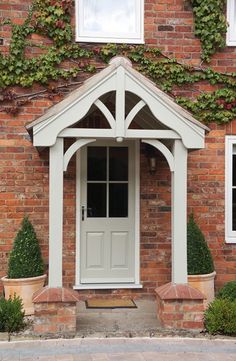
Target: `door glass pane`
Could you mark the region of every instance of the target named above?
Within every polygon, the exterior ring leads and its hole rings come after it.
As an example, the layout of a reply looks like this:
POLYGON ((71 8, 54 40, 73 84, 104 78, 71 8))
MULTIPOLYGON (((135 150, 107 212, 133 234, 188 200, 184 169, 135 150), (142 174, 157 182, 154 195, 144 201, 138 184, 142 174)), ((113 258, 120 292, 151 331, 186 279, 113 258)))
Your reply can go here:
POLYGON ((87 179, 88 177, 88 181, 104 181, 106 180, 107 168, 107 148, 105 147, 88 147, 88 163, 87 161, 88 166, 87 170, 88 174, 87 179))
POLYGON ((128 217, 128 184, 110 184, 109 187, 109 217, 128 217))
POLYGON ((87 186, 87 216, 88 218, 99 217, 106 217, 106 198, 107 200, 106 191, 106 184, 102 183, 88 183, 87 186))
POLYGON ((110 147, 109 150, 109 180, 112 181, 128 181, 128 148, 126 147, 110 147))
POLYGON ((236 186, 236 156, 234 153, 232 160, 233 164, 232 165, 233 182, 233 186, 236 186))

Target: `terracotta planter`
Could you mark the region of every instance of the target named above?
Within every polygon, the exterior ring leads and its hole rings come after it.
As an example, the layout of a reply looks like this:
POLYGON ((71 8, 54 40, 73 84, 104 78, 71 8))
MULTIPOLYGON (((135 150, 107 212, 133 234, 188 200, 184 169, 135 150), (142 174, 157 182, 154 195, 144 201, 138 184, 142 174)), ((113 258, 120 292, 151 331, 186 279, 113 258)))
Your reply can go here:
POLYGON ((44 273, 44 275, 36 277, 29 278, 15 279, 9 279, 6 277, 1 278, 4 287, 5 299, 9 299, 10 295, 13 299, 15 293, 19 297, 23 300, 25 315, 30 315, 34 314, 34 309, 32 301, 32 296, 33 294, 44 286, 46 276, 44 273))
POLYGON ((213 301, 215 296, 214 285, 214 280, 216 273, 215 271, 209 274, 199 275, 188 275, 188 284, 193 287, 201 291, 206 297, 205 305, 207 306, 208 304, 209 303, 213 301))

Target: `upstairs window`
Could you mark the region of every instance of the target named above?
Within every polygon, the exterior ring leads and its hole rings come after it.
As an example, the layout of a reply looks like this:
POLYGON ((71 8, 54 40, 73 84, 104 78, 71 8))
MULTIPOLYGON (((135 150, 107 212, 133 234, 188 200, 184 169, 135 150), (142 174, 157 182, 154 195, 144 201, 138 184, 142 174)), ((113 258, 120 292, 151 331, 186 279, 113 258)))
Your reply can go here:
POLYGON ((144 0, 76 0, 76 41, 80 42, 113 43, 129 43, 140 44, 144 42, 143 35, 144 13, 144 0))
POLYGON ((225 165, 225 234, 226 242, 232 243, 236 243, 236 136, 227 136, 226 139, 225 165))
POLYGON ((228 46, 236 46, 236 0, 227 0, 227 14, 228 28, 226 40, 228 46))

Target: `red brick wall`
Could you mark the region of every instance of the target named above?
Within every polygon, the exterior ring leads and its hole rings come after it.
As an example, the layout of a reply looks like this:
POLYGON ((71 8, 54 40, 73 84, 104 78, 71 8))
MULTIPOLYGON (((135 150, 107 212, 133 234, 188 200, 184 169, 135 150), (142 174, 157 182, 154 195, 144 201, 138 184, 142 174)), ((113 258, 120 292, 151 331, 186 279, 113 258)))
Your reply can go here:
MULTIPOLYGON (((0 111, 0 276, 6 273, 7 257, 20 222, 24 214, 29 214, 38 235, 46 263, 48 256, 48 151, 46 150, 39 154, 33 146, 25 129, 25 125, 44 113, 48 107, 52 105, 52 101, 42 98, 33 101, 16 117, 0 111)), ((235 123, 228 126, 210 125, 211 131, 206 138, 206 149, 189 153, 188 199, 189 211, 194 210, 196 219, 205 235, 214 256, 217 275, 216 283, 218 287, 227 281, 235 278, 236 245, 224 244, 224 134, 236 134, 235 123)), ((141 279, 145 288, 135 293, 153 293, 154 288, 170 280, 171 251, 170 246, 170 174, 166 161, 158 154, 158 170, 155 175, 149 175, 145 156, 142 152, 141 161, 141 279)), ((146 43, 161 48, 165 54, 175 57, 185 63, 200 64, 200 41, 193 36, 193 18, 191 9, 185 0, 145 0, 145 35, 146 43)), ((72 161, 65 177, 64 209, 65 213, 64 225, 63 272, 65 286, 74 285, 75 256, 75 169, 72 161)), ((30 0, 2 0, 0 4, 0 18, 10 17, 20 24, 26 15, 30 0)), ((234 47, 229 47, 214 55, 210 66, 219 71, 236 71, 236 53, 234 47)), ((4 26, 0 32, 0 38, 4 39, 3 45, 0 45, 0 50, 7 51, 10 37, 10 26, 4 26)), ((115 290, 113 294, 127 294, 129 291, 115 290)), ((26 49, 30 56, 31 49, 26 49)), ((21 91, 29 92, 29 88, 21 91)))

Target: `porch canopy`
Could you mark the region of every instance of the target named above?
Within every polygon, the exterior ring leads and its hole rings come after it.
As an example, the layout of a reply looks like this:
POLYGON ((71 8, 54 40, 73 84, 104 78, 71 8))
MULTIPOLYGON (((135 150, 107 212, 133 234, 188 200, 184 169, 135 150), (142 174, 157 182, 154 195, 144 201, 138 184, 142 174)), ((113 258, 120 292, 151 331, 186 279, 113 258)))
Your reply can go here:
POLYGON ((148 79, 132 68, 131 62, 123 57, 114 57, 104 70, 88 79, 82 86, 75 90, 58 104, 52 107, 42 116, 26 127, 32 137, 34 147, 50 147, 49 214, 49 287, 62 287, 62 259, 63 237, 63 172, 67 170, 68 163, 73 155, 82 147, 99 139, 115 140, 119 142, 136 139, 155 147, 163 154, 167 161, 172 175, 172 268, 172 283, 187 283, 187 255, 186 228, 187 218, 186 214, 187 204, 187 161, 188 149, 199 149, 204 148, 205 131, 209 130, 178 105, 167 95, 159 89, 148 79), (64 140, 67 138, 73 139, 73 143, 65 152, 64 148, 64 140), (103 120, 98 121, 91 115, 99 113, 103 120))

